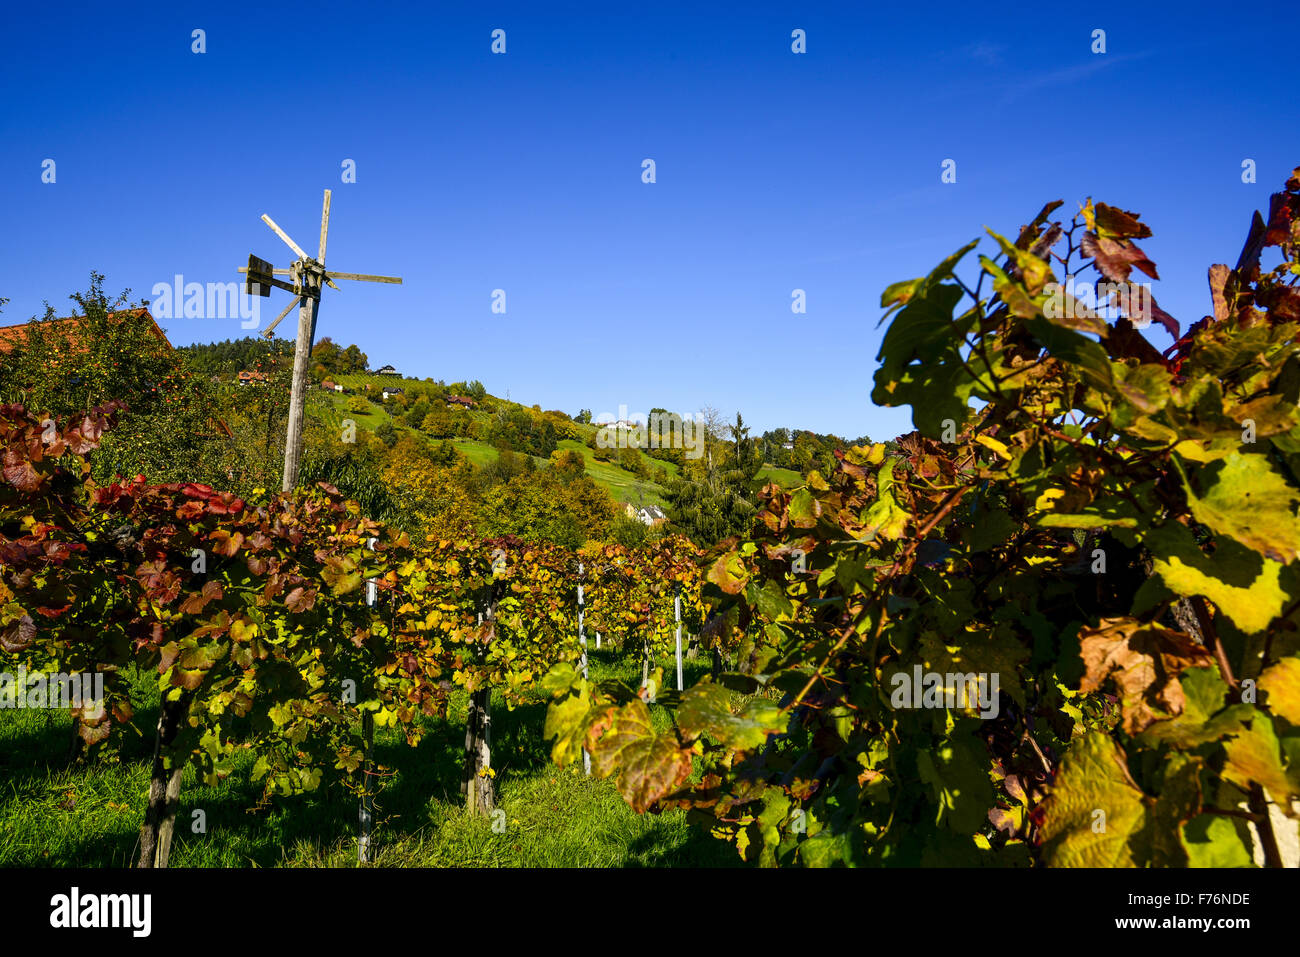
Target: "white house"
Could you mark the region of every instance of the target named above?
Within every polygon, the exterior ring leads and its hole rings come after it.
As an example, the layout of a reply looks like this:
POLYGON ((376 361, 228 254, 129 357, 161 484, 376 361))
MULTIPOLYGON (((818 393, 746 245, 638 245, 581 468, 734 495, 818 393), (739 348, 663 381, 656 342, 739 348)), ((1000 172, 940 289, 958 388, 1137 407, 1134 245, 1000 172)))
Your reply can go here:
POLYGON ((667 515, 660 507, 652 505, 639 508, 636 513, 636 517, 644 524, 648 526, 654 526, 667 521, 667 515))

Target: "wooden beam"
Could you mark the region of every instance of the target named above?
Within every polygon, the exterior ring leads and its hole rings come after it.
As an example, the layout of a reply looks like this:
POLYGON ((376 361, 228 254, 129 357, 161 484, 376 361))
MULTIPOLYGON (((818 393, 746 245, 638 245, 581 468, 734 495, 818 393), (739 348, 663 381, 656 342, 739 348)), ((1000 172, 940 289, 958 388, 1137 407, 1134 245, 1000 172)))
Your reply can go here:
POLYGON ((323 266, 326 260, 327 235, 330 211, 331 197, 331 190, 325 189, 324 196, 320 237, 318 262, 323 266))
POLYGON ((268 215, 263 214, 261 218, 300 258, 305 260, 310 258, 268 215))
MULTIPOLYGON (((398 277, 391 277, 375 276, 363 274, 341 273, 331 271, 326 274, 325 281, 334 289, 340 288, 331 281, 334 278, 402 284, 402 279, 398 277)), ((274 268, 273 275, 291 275, 292 271, 288 269, 274 268)), ((246 272, 248 267, 239 267, 239 272, 246 272)))
POLYGON ((267 283, 273 286, 295 294, 295 296, 305 294, 302 288, 291 283, 289 283, 270 277, 263 276, 252 281, 257 282, 262 282, 267 283))
POLYGON ((275 328, 288 314, 298 302, 300 297, 299 297, 290 301, 290 302, 274 321, 267 326, 263 333, 266 337, 270 338, 275 328))
POLYGON ((297 481, 302 445, 302 435, 309 364, 319 303, 319 287, 314 276, 309 273, 303 276, 304 294, 300 300, 299 321, 294 360, 282 483, 282 491, 288 492, 292 490, 297 481))
POLYGON ((402 284, 403 281, 401 277, 393 277, 365 274, 347 273, 330 270, 327 275, 334 278, 348 280, 378 282, 383 283, 402 284))

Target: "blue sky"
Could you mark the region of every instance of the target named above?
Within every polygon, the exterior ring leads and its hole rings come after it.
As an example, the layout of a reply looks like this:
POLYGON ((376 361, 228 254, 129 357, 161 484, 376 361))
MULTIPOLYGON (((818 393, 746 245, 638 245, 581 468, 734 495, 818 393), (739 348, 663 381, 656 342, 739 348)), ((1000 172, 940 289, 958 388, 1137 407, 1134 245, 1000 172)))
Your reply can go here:
MULTIPOLYGON (((1128 4, 1083 10, 914 4, 872 11, 860 5, 748 4, 714 12, 699 4, 574 5, 486 4, 383 5, 263 4, 222 9, 190 4, 13 7, 0 43, 0 295, 11 299, 0 322, 20 322, 86 285, 92 268, 138 300, 177 274, 201 283, 230 281, 251 252, 285 266, 294 256, 258 219, 265 212, 314 253, 323 189, 334 189, 328 264, 338 269, 403 275, 402 287, 352 283, 326 293, 317 331, 420 378, 480 378, 493 393, 574 413, 717 408, 762 429, 783 425, 884 439, 911 427, 907 411, 874 409, 869 397, 879 342, 879 292, 890 282, 919 275, 988 226, 1012 236, 1047 200, 1093 198, 1140 212, 1156 233, 1142 245, 1160 267, 1157 299, 1186 326, 1207 312, 1206 266, 1235 260, 1250 216, 1300 161, 1293 67, 1269 34, 1286 8, 1268 3, 1228 17, 1221 6, 1128 4), (791 53, 792 29, 807 31, 807 54, 791 53), (957 161, 957 183, 940 183, 942 160, 957 161), (1240 182, 1244 158, 1257 161, 1258 183, 1240 182), (790 312, 794 288, 806 290, 807 314, 790 312), (506 30, 506 54, 491 54, 493 29, 506 30), (657 183, 642 183, 642 159, 655 159, 657 183), (492 290, 506 290, 506 314, 492 314, 492 290), (193 29, 206 31, 206 53, 191 53, 193 29), (1106 30, 1107 53, 1090 52, 1096 28, 1106 30), (56 182, 41 183, 44 159, 56 160, 56 182), (343 160, 356 161, 356 183, 341 182, 343 160)), ((242 337, 239 319, 163 319, 174 344, 242 337)), ((265 323, 288 301, 279 291, 263 303, 265 323)))

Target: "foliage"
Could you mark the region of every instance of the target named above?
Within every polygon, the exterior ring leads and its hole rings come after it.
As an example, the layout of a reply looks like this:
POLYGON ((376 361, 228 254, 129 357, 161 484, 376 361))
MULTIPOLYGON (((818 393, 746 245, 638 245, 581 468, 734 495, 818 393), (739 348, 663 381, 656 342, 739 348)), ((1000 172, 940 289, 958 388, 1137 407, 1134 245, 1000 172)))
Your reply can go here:
POLYGON ((144 308, 127 308, 129 290, 112 299, 103 289, 103 276, 92 272, 88 290, 71 295, 77 314, 62 321, 48 304, 43 318, 25 325, 25 339, 0 366, 0 401, 17 402, 56 418, 74 415, 112 400, 123 403, 118 424, 95 460, 96 477, 104 482, 116 475, 146 474, 155 481, 181 478, 225 482, 231 477, 219 449, 225 443, 218 422, 218 403, 209 381, 185 368, 180 355, 156 334, 156 326, 144 308))
POLYGON ((1069 299, 1061 309, 1053 263, 1077 278, 1081 265, 1116 283, 1157 268, 1134 241, 1151 235, 1136 214, 1088 200, 1069 224, 1051 220, 1052 202, 1011 242, 998 235, 973 289, 954 270, 979 242, 961 248, 925 277, 894 283, 881 298, 893 320, 884 338, 873 396, 881 404, 910 404, 918 431, 896 442, 838 452, 835 470, 790 493, 768 487, 750 539, 724 542, 709 566, 710 593, 740 667, 673 698, 674 728, 655 731, 636 696, 561 673, 547 722, 562 762, 585 746, 598 773, 613 776, 634 808, 680 806, 701 809, 744 858, 767 864, 1178 866, 1250 862, 1250 821, 1267 864, 1281 865, 1268 808, 1295 817, 1300 788, 1300 711, 1296 710, 1300 549, 1300 174, 1299 169, 1253 225, 1237 267, 1211 266, 1212 311, 1162 356, 1137 331, 1133 319, 1178 324, 1152 300, 1122 294, 1114 324, 1069 299), (1284 262, 1264 273, 1260 254, 1275 245, 1284 262))
POLYGON ((589 540, 603 538, 607 533, 614 514, 614 505, 609 493, 585 475, 574 477, 570 471, 549 467, 534 474, 519 474, 485 491, 477 515, 476 526, 481 534, 491 537, 512 534, 525 537, 532 541, 546 541, 576 549, 589 540))

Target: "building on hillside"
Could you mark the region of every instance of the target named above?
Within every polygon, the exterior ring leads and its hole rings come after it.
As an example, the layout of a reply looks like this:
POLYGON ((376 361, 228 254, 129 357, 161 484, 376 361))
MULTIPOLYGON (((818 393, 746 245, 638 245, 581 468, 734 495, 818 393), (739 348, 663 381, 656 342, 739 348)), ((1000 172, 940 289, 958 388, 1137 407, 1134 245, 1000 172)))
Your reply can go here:
POLYGON ((338 393, 341 393, 345 391, 343 386, 334 382, 331 380, 324 380, 321 384, 321 388, 338 393))
POLYGON ((399 376, 399 374, 392 365, 385 365, 379 369, 375 370, 370 374, 375 375, 380 375, 399 376))
MULTIPOLYGON (((170 350, 174 348, 148 308, 149 302, 143 300, 141 306, 125 310, 119 310, 109 314, 109 318, 117 322, 124 322, 133 319, 147 319, 149 331, 170 350)), ((8 354, 23 346, 27 340, 30 322, 0 327, 0 353, 8 354)), ((82 317, 74 316, 49 320, 47 325, 66 337, 71 347, 75 349, 79 346, 78 337, 82 317)), ((233 438, 233 432, 224 420, 214 419, 208 423, 216 434, 227 439, 233 438)))
MULTIPOLYGON (((0 327, 0 353, 8 354, 25 343, 28 334, 27 329, 29 323, 25 323, 0 327)), ((129 318, 147 318, 150 325, 150 331, 170 349, 172 347, 164 332, 154 319, 146 301, 143 306, 133 309, 117 311, 111 314, 110 318, 123 321, 129 318)), ((51 320, 49 325, 68 337, 75 346, 75 335, 78 329, 78 321, 80 317, 66 317, 51 320)))
POLYGON ((265 373, 245 370, 241 371, 237 374, 237 382, 239 386, 256 385, 265 385, 269 383, 271 377, 265 373))
POLYGON ((477 402, 472 398, 464 396, 446 396, 446 403, 450 406, 454 405, 463 407, 467 409, 472 409, 477 406, 477 402))
POLYGON ((387 401, 390 397, 401 394, 404 394, 404 390, 399 387, 385 387, 382 391, 382 400, 387 401))
POLYGON ((653 527, 660 525, 667 521, 667 515, 660 507, 652 505, 642 507, 636 511, 636 517, 644 524, 648 526, 653 527))

